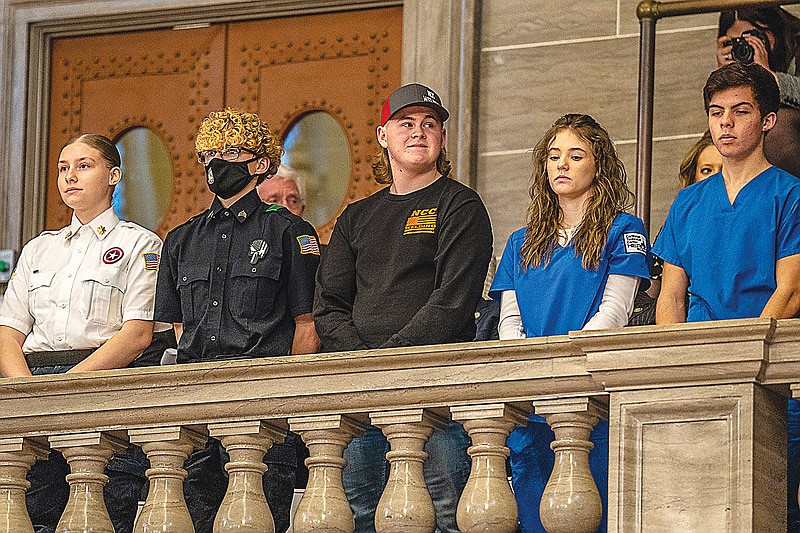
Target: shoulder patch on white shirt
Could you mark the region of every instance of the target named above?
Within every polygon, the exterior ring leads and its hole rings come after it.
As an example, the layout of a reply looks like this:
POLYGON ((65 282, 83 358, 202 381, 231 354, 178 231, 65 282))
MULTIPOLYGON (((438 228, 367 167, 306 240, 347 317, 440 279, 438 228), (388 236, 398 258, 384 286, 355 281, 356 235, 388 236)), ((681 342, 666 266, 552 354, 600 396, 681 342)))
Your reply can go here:
POLYGON ((624 233, 623 235, 625 248, 625 252, 629 254, 632 253, 639 253, 645 255, 647 254, 647 244, 646 237, 640 233, 624 233))

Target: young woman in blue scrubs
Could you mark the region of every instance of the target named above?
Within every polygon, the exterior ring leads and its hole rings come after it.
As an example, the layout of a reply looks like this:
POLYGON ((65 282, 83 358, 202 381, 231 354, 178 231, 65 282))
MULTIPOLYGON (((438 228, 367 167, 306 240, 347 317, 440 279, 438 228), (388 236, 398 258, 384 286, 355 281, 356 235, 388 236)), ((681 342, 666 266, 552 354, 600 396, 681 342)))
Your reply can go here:
MULTIPOLYGON (((501 303, 499 334, 501 339, 561 335, 573 330, 623 327, 627 324, 640 280, 649 278, 647 260, 649 244, 642 220, 624 212, 632 206, 632 194, 626 184, 624 168, 605 129, 588 115, 568 114, 556 120, 533 150, 533 173, 526 227, 514 232, 509 239, 492 285, 491 295, 501 303)), ((543 418, 532 414, 527 427, 516 429, 506 442, 511 451, 512 482, 517 500, 522 533, 545 532, 538 517, 539 502, 553 467, 554 455, 549 446, 555 436, 543 418)), ((591 435, 594 448, 590 454, 590 465, 603 502, 604 517, 599 531, 606 531, 605 521, 607 490, 608 424, 601 420, 591 435)))

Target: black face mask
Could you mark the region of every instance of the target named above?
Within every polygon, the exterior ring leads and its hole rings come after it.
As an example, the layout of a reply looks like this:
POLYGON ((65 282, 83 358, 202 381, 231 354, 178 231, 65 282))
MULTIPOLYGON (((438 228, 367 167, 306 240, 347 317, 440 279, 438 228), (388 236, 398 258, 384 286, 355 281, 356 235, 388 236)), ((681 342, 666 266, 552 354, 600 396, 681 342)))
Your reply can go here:
POLYGON ((231 162, 216 158, 212 159, 209 163, 205 165, 208 187, 213 193, 223 199, 228 199, 234 196, 245 188, 252 180, 255 176, 251 175, 247 167, 250 162, 254 161, 258 158, 256 157, 246 161, 231 162))

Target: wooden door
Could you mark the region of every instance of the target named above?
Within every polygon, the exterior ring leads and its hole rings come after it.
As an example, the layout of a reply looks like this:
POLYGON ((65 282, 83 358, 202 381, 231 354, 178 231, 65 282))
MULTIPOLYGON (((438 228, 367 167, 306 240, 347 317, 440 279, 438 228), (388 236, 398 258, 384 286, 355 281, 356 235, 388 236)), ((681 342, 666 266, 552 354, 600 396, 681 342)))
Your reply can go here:
MULTIPOLYGON (((336 215, 349 203, 369 195, 381 186, 372 180, 371 159, 378 151, 375 131, 379 121, 381 105, 390 92, 400 84, 401 30, 402 12, 400 8, 364 11, 354 14, 334 14, 276 19, 231 25, 229 36, 226 100, 232 105, 256 112, 284 137, 292 125, 305 114, 315 111, 327 112, 338 122, 347 138, 350 150, 350 182, 336 215)), ((332 218, 317 228, 322 242, 327 242, 336 219, 332 218)))
MULTIPOLYGON (((338 212, 348 203, 365 196, 380 188, 371 177, 371 158, 378 149, 374 136, 382 102, 400 82, 402 14, 400 7, 221 24, 199 29, 150 31, 87 37, 55 39, 52 51, 51 109, 45 226, 51 230, 69 223, 69 210, 61 203, 55 184, 57 158, 61 147, 70 137, 87 132, 99 132, 115 140, 134 127, 144 127, 153 132, 165 143, 172 165, 172 195, 166 214, 156 229, 160 235, 209 206, 212 195, 208 192, 202 167, 195 161, 194 138, 201 121, 210 111, 229 106, 257 113, 282 137, 302 115, 316 110, 330 114, 342 128, 349 147, 350 179, 338 212)), ((327 242, 335 217, 318 226, 322 242, 327 242)))
POLYGON ((224 75, 225 25, 183 31, 163 30, 55 40, 52 52, 52 66, 46 218, 46 229, 55 229, 69 224, 70 210, 61 202, 56 185, 58 156, 61 148, 69 139, 82 133, 101 133, 114 140, 131 128, 144 127, 156 134, 166 146, 172 163, 172 197, 166 214, 156 230, 163 237, 167 231, 208 206, 212 197, 205 185, 203 173, 199 172, 194 140, 200 122, 211 111, 223 105, 223 85, 220 81, 224 75))

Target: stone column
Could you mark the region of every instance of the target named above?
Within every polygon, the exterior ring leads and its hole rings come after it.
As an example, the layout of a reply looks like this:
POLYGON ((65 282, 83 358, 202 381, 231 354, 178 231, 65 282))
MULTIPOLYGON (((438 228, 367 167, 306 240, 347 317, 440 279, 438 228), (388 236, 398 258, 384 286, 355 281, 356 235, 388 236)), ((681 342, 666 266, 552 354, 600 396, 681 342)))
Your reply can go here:
POLYGON ((341 415, 325 415, 289 419, 291 431, 300 434, 309 450, 309 457, 304 461, 309 470, 309 481, 293 520, 294 533, 353 533, 355 525, 352 512, 343 489, 342 472, 346 462, 343 458, 344 449, 354 437, 364 432, 365 425, 341 415))
POLYGON ((741 319, 619 329, 571 332, 570 336, 586 355, 587 370, 609 393, 609 450, 608 533, 628 533, 657 531, 760 532, 786 531, 786 411, 785 384, 793 383, 800 365, 797 320, 741 319))
POLYGON ((31 486, 26 479, 27 472, 37 459, 47 459, 48 451, 47 447, 29 439, 20 437, 0 439, 0 533, 33 533, 33 527, 26 508, 26 490, 31 486))
POLYGON ((607 417, 607 408, 598 400, 592 397, 572 398, 534 401, 535 412, 545 418, 555 434, 555 439, 551 445, 555 455, 555 465, 544 491, 539 507, 541 523, 549 533, 595 533, 602 519, 602 505, 599 493, 589 467, 588 455, 593 446, 589 439, 590 434, 600 417, 607 417))
POLYGON ((199 449, 205 444, 206 436, 183 427, 175 426, 154 428, 134 429, 128 431, 131 442, 140 445, 150 461, 151 466, 146 472, 149 482, 149 493, 135 524, 134 533, 194 533, 194 527, 184 498, 183 483, 187 473, 183 466, 193 449, 199 449))
POLYGON ((404 410, 370 413, 371 423, 382 429, 392 449, 387 453, 387 459, 390 463, 389 478, 376 510, 375 524, 377 533, 433 533, 435 528, 435 513, 432 501, 423 477, 423 463, 427 456, 423 449, 425 443, 435 428, 444 428, 448 420, 423 409, 404 410))
POLYGON ((104 473, 105 468, 114 453, 122 453, 127 449, 128 443, 106 433, 96 432, 63 435, 51 436, 49 440, 52 448, 61 451, 69 465, 71 473, 67 475, 66 479, 70 487, 68 502, 56 529, 57 533, 115 533, 104 500, 103 488, 109 480, 104 473))
POLYGON ((241 533, 274 533, 275 529, 273 518, 263 490, 263 476, 268 466, 263 462, 264 456, 275 441, 282 442, 287 430, 258 420, 250 421, 212 424, 208 425, 209 435, 220 440, 230 456, 230 461, 224 466, 229 475, 228 489, 216 516, 213 528, 214 533, 236 532, 241 533))
POLYGON ((643 531, 695 531, 786 532, 787 468, 786 398, 772 390, 752 383, 692 387, 677 387, 612 393, 610 407, 609 472, 609 533, 633 533, 643 531))
POLYGON ((467 450, 472 460, 472 466, 469 478, 459 501, 457 512, 457 523, 462 533, 515 533, 517 526, 517 505, 506 474, 506 460, 510 453, 505 444, 507 438, 516 425, 526 425, 528 417, 523 411, 510 405, 500 403, 451 407, 452 418, 463 423, 472 440, 472 446, 467 450))

